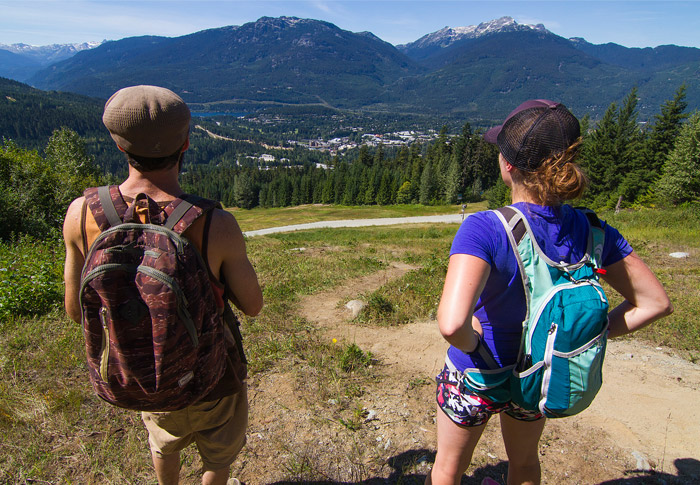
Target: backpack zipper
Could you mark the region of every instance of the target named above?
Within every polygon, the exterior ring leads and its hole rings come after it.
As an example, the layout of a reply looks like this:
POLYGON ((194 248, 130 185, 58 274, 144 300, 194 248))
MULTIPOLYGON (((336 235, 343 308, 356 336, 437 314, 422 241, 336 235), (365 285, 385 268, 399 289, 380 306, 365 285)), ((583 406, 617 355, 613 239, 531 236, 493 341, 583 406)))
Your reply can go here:
MULTIPOLYGON (((559 284, 551 287, 547 293, 540 298, 540 300, 545 302, 550 300, 556 293, 577 287, 582 284, 587 284, 593 287, 600 297, 601 302, 606 302, 602 288, 599 282, 595 280, 582 279, 577 283, 572 282, 559 284)), ((547 305, 541 304, 535 309, 537 310, 534 317, 529 320, 535 324, 531 325, 528 325, 524 350, 526 354, 531 352, 532 340, 536 325, 536 323, 540 318, 546 306, 547 305)))
POLYGON ((142 233, 151 232, 163 234, 169 237, 176 247, 176 251, 178 254, 182 254, 184 250, 183 244, 181 240, 182 236, 176 233, 172 230, 160 225, 154 224, 128 223, 124 223, 117 226, 110 227, 101 233, 92 244, 91 247, 96 246, 97 242, 107 237, 113 233, 123 231, 129 231, 135 229, 139 229, 142 233), (174 235, 178 237, 173 237, 174 235))
POLYGON ((106 319, 107 309, 106 307, 101 307, 99 312, 100 316, 100 321, 103 327, 102 342, 102 347, 100 353, 100 375, 103 381, 108 382, 108 376, 109 351, 110 343, 110 337, 109 330, 106 319))
POLYGON ((185 326, 194 347, 198 347, 198 338, 194 322, 187 308, 188 300, 175 280, 165 273, 156 269, 142 265, 130 265, 111 263, 98 266, 83 277, 83 284, 81 288, 81 295, 89 282, 96 277, 116 269, 121 269, 128 272, 137 273, 139 272, 155 279, 166 285, 174 291, 178 300, 178 317, 185 326))
POLYGON ((547 396, 551 377, 552 367, 552 360, 554 349, 554 344, 557 332, 557 324, 553 322, 550 327, 547 338, 543 362, 544 369, 543 374, 541 390, 541 398, 539 406, 540 410, 544 412, 546 408, 547 396))

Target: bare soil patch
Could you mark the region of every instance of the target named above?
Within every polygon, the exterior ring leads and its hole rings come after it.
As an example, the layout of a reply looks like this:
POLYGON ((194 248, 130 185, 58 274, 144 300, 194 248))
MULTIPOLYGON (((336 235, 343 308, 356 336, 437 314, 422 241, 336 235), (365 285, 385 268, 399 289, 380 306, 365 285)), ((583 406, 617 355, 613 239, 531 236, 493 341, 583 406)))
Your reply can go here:
MULTIPOLYGON (((250 382, 251 417, 248 444, 234 466, 236 475, 247 484, 288 483, 422 483, 434 459, 435 441, 434 377, 442 366, 447 345, 438 333, 435 321, 422 321, 394 327, 363 326, 351 321, 351 312, 340 304, 378 287, 414 268, 396 263, 385 270, 347 282, 343 286, 302 299, 300 315, 317 324, 325 338, 354 343, 377 358, 373 379, 363 383, 364 391, 356 400, 361 409, 348 408, 337 402, 314 399, 311 372, 303 362, 291 362, 287 371, 258 374, 250 382), (354 418, 358 429, 351 429, 346 423, 354 418)), ((540 446, 544 484, 698 484, 700 479, 700 366, 676 357, 669 349, 654 348, 636 339, 610 341, 604 369, 604 386, 593 405, 580 415, 566 419, 548 421, 540 446)), ((498 419, 493 419, 481 440, 463 483, 479 483, 487 474, 504 484, 508 460, 500 436, 498 419)))

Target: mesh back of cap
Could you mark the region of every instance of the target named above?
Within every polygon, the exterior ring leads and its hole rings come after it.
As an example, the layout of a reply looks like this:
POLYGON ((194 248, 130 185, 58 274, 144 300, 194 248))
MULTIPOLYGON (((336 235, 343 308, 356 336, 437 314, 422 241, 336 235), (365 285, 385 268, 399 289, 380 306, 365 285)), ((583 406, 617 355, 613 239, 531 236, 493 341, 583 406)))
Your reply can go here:
POLYGON ((539 107, 527 109, 516 114, 505 123, 497 139, 497 144, 502 154, 507 161, 519 169, 526 171, 534 171, 545 160, 564 151, 575 142, 580 135, 580 128, 578 120, 561 104, 557 104, 551 107, 539 107))

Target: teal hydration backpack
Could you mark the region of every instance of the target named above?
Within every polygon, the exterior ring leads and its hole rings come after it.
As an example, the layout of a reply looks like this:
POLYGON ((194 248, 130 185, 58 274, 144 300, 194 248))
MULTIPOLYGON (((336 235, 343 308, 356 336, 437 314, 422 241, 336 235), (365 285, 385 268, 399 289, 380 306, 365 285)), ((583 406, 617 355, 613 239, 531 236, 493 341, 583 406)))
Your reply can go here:
MULTIPOLYGON (((514 368, 507 369, 511 400, 525 409, 540 411, 549 418, 564 417, 577 414, 589 406, 602 385, 602 370, 608 331, 608 301, 597 276, 601 271, 604 231, 595 213, 584 209, 589 225, 589 235, 586 253, 580 261, 572 264, 554 261, 547 257, 537 243, 527 220, 521 211, 510 206, 494 211, 503 224, 515 254, 523 284, 527 306, 518 361, 514 368)), ((484 375, 489 378, 489 370, 484 375)))

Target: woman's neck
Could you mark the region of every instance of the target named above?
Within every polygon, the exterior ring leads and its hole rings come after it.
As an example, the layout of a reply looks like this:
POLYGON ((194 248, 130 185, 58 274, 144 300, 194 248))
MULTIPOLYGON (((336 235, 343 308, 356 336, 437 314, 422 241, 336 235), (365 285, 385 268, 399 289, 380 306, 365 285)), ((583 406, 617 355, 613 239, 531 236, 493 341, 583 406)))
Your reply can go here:
POLYGON ((511 199, 512 203, 523 202, 537 204, 542 205, 540 200, 536 197, 534 197, 532 193, 526 190, 522 185, 513 183, 511 187, 511 199))

